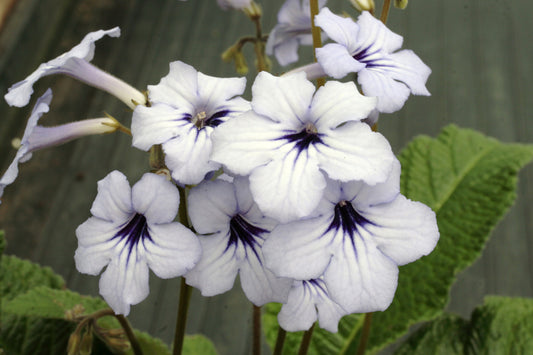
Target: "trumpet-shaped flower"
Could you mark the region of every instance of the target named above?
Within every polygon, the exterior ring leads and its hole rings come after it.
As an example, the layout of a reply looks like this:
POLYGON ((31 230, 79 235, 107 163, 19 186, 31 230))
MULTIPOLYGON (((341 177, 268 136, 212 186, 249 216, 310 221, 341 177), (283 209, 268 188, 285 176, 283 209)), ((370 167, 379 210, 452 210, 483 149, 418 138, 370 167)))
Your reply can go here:
POLYGON ((71 76, 90 85, 108 92, 121 100, 133 109, 136 104, 145 104, 145 99, 144 95, 124 82, 89 63, 94 58, 95 42, 106 35, 113 37, 120 37, 120 29, 117 27, 109 30, 100 30, 87 34, 81 42, 69 51, 45 63, 43 63, 31 74, 25 79, 13 85, 5 96, 5 99, 9 105, 20 107, 24 106, 28 103, 33 92, 33 84, 42 77, 54 74, 63 74, 71 76))
POLYGON ((155 86, 148 86, 151 107, 139 106, 134 111, 132 123, 133 146, 143 150, 148 150, 153 145, 161 143, 165 154, 165 163, 171 171, 173 178, 183 184, 196 184, 202 181, 207 173, 218 169, 221 164, 210 161, 210 156, 212 149, 211 135, 220 124, 250 109, 249 102, 237 96, 243 93, 246 82, 245 78, 217 78, 205 75, 196 71, 193 67, 178 61, 170 64, 170 73, 155 86))
POLYGON ((18 165, 29 160, 34 151, 62 144, 77 138, 88 135, 111 133, 117 130, 119 123, 111 117, 84 120, 53 127, 45 127, 38 125, 38 121, 43 114, 49 111, 49 106, 52 99, 52 92, 49 88, 37 101, 28 120, 24 134, 20 142, 20 146, 14 159, 0 180, 0 198, 6 185, 13 183, 18 175, 18 165))
POLYGON ((92 216, 77 228, 78 248, 75 254, 76 267, 80 272, 96 276, 106 267, 100 279, 100 293, 116 314, 128 315, 131 306, 140 302, 149 295, 149 268, 160 278, 171 278, 183 275, 194 266, 201 256, 201 246, 195 234, 178 222, 173 222, 179 207, 179 194, 177 188, 163 176, 147 173, 131 188, 125 176, 117 171, 113 171, 98 183, 98 193, 91 209, 92 216))
POLYGON ((388 181, 372 187, 360 181, 343 183, 330 180, 322 201, 317 210, 316 217, 279 226, 275 228, 263 246, 266 265, 277 275, 302 280, 314 279, 322 275, 329 293, 329 297, 349 313, 364 313, 386 309, 392 301, 397 284, 398 266, 409 263, 431 252, 436 245, 439 235, 434 212, 422 203, 410 201, 399 193, 400 165, 397 161, 388 181))
POLYGON ((263 216, 253 201, 246 178, 239 177, 234 179, 233 184, 227 181, 219 180, 205 182, 191 189, 189 196, 189 214, 196 231, 203 235, 199 237, 203 250, 202 258, 193 270, 186 275, 186 282, 190 285, 199 288, 204 296, 211 296, 225 292, 232 288, 237 274, 239 274, 242 288, 250 301, 259 307, 268 302, 285 302, 292 280, 275 276, 271 271, 265 268, 262 253, 262 246, 270 230, 277 224, 272 220, 263 216))
POLYGON ((325 8, 315 18, 316 23, 335 43, 330 43, 321 48, 316 49, 317 60, 327 75, 339 79, 351 72, 357 72, 357 79, 360 84, 365 95, 378 97, 377 110, 388 113, 400 110, 410 94, 430 96, 425 84, 432 70, 411 50, 398 50, 402 47, 403 38, 389 30, 383 23, 367 12, 363 12, 355 24, 351 18, 345 18, 335 15, 325 8))
MULTIPOLYGON (((309 0, 287 0, 282 6, 278 14, 278 23, 270 33, 266 45, 266 53, 270 55, 274 54, 280 65, 285 66, 298 60, 298 49, 299 45, 312 45, 311 22, 309 0)), ((319 0, 319 8, 323 7, 327 0, 319 0)))
POLYGON ((322 278, 312 279, 313 280, 294 281, 286 303, 282 306, 281 310, 278 314, 278 321, 281 327, 287 331, 291 332, 308 330, 318 319, 320 327, 334 333, 338 331, 338 322, 343 316, 349 314, 342 307, 330 299, 326 286, 322 278))
POLYGON ((368 126, 361 122, 374 109, 376 100, 360 95, 353 83, 328 82, 315 93, 315 86, 306 79, 304 73, 276 77, 261 71, 253 85, 252 110, 219 126, 213 136, 214 144, 212 160, 224 164, 233 174, 250 175, 251 192, 260 209, 267 215, 283 223, 307 216, 316 208, 326 185, 326 176, 343 181, 362 180, 372 185, 385 181, 391 169, 394 156, 387 141, 381 134, 372 132, 368 126))

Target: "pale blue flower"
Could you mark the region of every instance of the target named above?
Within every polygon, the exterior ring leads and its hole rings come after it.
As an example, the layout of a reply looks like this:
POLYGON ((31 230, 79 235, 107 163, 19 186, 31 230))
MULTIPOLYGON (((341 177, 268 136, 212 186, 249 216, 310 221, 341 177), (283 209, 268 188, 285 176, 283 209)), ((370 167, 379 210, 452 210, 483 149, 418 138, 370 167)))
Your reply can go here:
POLYGON ((33 92, 33 84, 42 77, 54 74, 63 74, 71 76, 85 83, 110 93, 118 98, 131 108, 133 109, 136 104, 145 104, 145 98, 143 94, 124 82, 89 63, 94 58, 95 45, 94 43, 106 35, 113 37, 120 37, 120 29, 117 27, 109 30, 100 30, 87 34, 81 42, 69 51, 45 63, 43 63, 31 74, 25 79, 15 84, 9 88, 9 92, 5 95, 5 99, 9 105, 20 107, 24 106, 28 103, 33 92))
POLYGON ((217 0, 218 5, 223 9, 227 10, 231 8, 236 9, 243 9, 251 5, 252 0, 217 0))
POLYGON ((2 196, 4 187, 14 182, 19 172, 18 165, 29 160, 33 152, 45 148, 59 145, 80 137, 89 135, 110 133, 116 131, 119 124, 113 118, 98 118, 79 121, 53 127, 45 127, 38 125, 38 121, 43 114, 49 111, 49 106, 52 99, 52 92, 49 88, 37 101, 28 120, 19 148, 14 159, 0 180, 0 197, 2 196))
POLYGON ((398 50, 402 47, 403 38, 389 30, 383 23, 367 12, 363 12, 355 24, 352 19, 334 15, 329 9, 323 8, 315 19, 316 23, 335 43, 330 43, 321 48, 316 49, 317 60, 326 74, 334 78, 339 79, 352 72, 357 72, 357 79, 360 84, 365 95, 378 97, 377 110, 388 113, 400 110, 410 94, 430 96, 425 84, 432 70, 411 50, 398 50))
POLYGON ((251 189, 254 199, 265 214, 281 222, 286 222, 307 216, 313 211, 319 202, 326 184, 326 176, 343 181, 362 180, 372 184, 385 181, 391 169, 394 156, 388 142, 381 134, 372 132, 368 126, 361 122, 375 107, 376 99, 361 96, 353 83, 329 82, 315 92, 315 86, 305 78, 305 73, 276 77, 261 71, 253 85, 252 110, 234 119, 220 125, 213 135, 214 146, 212 160, 221 163, 234 174, 250 176, 251 189))
POLYGON ((246 78, 219 78, 208 76, 196 71, 193 67, 182 62, 178 61, 170 64, 170 72, 166 77, 162 78, 159 84, 154 86, 148 86, 151 107, 139 106, 134 111, 132 123, 133 146, 143 150, 149 150, 152 145, 161 144, 165 155, 165 163, 170 170, 173 178, 183 184, 196 184, 202 181, 207 173, 219 169, 220 164, 209 160, 212 149, 211 135, 220 124, 250 109, 250 103, 238 96, 245 92, 246 78))
MULTIPOLYGON (((266 53, 270 55, 274 54, 280 65, 285 66, 298 60, 298 47, 301 45, 312 45, 313 41, 311 31, 311 17, 310 13, 309 0, 287 0, 282 6, 278 14, 278 23, 270 33, 266 45, 266 53)), ((327 0, 319 0, 319 8, 323 7, 327 0)))
POLYGON ((186 282, 199 289, 204 296, 213 296, 230 290, 233 286, 237 274, 239 274, 242 288, 248 299, 257 306, 270 302, 285 302, 292 280, 275 276, 271 271, 265 268, 262 253, 262 246, 270 230, 275 226, 276 222, 264 216, 253 201, 246 178, 239 177, 234 179, 233 183, 221 180, 207 181, 191 189, 188 198, 189 214, 195 230, 200 234, 199 238, 203 249, 203 256, 194 269, 186 275, 186 282))
POLYGON ((431 252, 437 243, 439 236, 435 213, 422 203, 410 201, 399 193, 400 163, 396 162, 387 182, 371 186, 359 181, 343 183, 330 180, 320 204, 313 218, 297 221, 275 227, 263 247, 266 265, 277 275, 302 280, 315 279, 322 276, 330 298, 349 313, 363 313, 385 310, 392 301, 397 284, 398 266, 409 263, 431 252))
POLYGON ((178 189, 163 176, 147 173, 131 188, 125 176, 120 171, 113 171, 98 183, 98 192, 91 209, 92 216, 77 228, 78 248, 75 254, 76 268, 82 273, 97 275, 106 267, 100 279, 100 293, 115 313, 127 315, 130 310, 130 306, 139 303, 149 295, 149 268, 160 278, 171 278, 181 276, 194 267, 201 255, 201 246, 195 234, 178 222, 174 222, 180 202, 178 189))

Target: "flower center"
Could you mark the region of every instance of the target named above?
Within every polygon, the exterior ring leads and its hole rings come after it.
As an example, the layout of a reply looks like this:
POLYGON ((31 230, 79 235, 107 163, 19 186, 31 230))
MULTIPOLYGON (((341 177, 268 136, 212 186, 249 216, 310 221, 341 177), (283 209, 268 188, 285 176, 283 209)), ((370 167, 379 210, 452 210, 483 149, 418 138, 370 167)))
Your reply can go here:
POLYGON ((341 229, 345 234, 349 235, 352 240, 359 228, 371 222, 369 221, 358 213, 350 202, 343 200, 338 202, 334 210, 334 217, 329 227, 328 226, 328 231, 333 230, 337 230, 341 229))
POLYGON ((144 215, 137 213, 112 239, 118 238, 121 242, 124 239, 126 239, 125 247, 128 248, 128 262, 134 248, 136 247, 139 242, 143 242, 144 239, 153 240, 148 232, 146 219, 144 215))
POLYGON ((258 239, 262 239, 261 234, 269 232, 268 231, 258 227, 254 226, 244 219, 241 215, 237 214, 231 219, 230 224, 230 237, 226 249, 227 250, 232 246, 236 248, 240 241, 246 249, 251 249, 258 259, 261 260, 256 249, 256 248, 260 248, 260 243, 259 245, 258 239))
POLYGON ((313 123, 307 123, 305 127, 300 132, 286 135, 281 137, 280 139, 285 139, 289 142, 294 142, 296 147, 300 152, 308 148, 311 144, 322 143, 320 136, 317 129, 313 123))
POLYGON ((196 126, 198 130, 200 130, 207 126, 211 127, 215 127, 219 125, 219 124, 223 122, 222 118, 228 115, 231 112, 228 110, 221 110, 212 115, 208 117, 206 111, 201 111, 195 114, 194 116, 190 118, 190 122, 196 126))

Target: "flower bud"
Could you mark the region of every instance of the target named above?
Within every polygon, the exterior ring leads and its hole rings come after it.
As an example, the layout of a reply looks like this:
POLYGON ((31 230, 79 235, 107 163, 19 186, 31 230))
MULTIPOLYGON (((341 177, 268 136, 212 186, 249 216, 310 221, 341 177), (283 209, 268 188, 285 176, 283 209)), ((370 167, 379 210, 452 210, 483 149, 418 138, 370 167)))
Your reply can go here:
POLYGON ((374 0, 350 0, 350 3, 359 11, 372 11, 375 9, 375 5, 374 0))
POLYGON ((408 4, 408 0, 394 0, 394 5, 395 7, 400 9, 404 9, 406 8, 408 4))

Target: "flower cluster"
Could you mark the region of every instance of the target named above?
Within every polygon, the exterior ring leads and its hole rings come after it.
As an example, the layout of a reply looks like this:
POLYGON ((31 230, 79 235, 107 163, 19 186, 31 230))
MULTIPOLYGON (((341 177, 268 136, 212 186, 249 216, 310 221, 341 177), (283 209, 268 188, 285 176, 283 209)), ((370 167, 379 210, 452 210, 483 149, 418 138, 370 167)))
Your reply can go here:
MULTIPOLYGON (((160 278, 184 276, 188 285, 196 287, 207 297, 231 290, 238 273, 246 297, 257 307, 269 302, 284 303, 278 318, 281 326, 289 331, 306 330, 318 319, 322 327, 335 333, 340 318, 346 314, 384 310, 391 304, 398 280, 398 267, 431 253, 439 237, 435 215, 427 206, 404 198, 399 189, 401 167, 386 138, 367 124, 380 112, 389 113, 400 109, 410 94, 430 95, 425 86, 430 70, 411 50, 400 50, 402 39, 365 11, 357 21, 332 14, 323 2, 315 22, 333 42, 316 50, 318 62, 278 77, 263 71, 253 81, 251 102, 241 97, 246 87, 246 78, 220 78, 209 76, 180 61, 170 63, 170 72, 156 85, 148 86, 147 96, 90 64, 96 40, 106 35, 118 36, 118 29, 93 32, 69 52, 41 66, 24 81, 12 87, 5 99, 13 106, 28 103, 34 81, 47 74, 65 73, 115 95, 133 110, 131 129, 133 147, 146 151, 162 151, 164 155, 152 172, 144 175, 132 188, 123 174, 115 170, 98 183, 98 193, 91 209, 92 216, 76 230, 79 246, 74 256, 79 272, 96 275, 103 271, 99 291, 116 313, 129 314, 130 306, 143 300, 148 294, 149 268, 160 278), (322 74, 338 79, 355 72, 364 96, 355 83, 331 80, 317 89, 308 78, 322 74), (180 203, 189 216, 175 223, 180 203)), ((28 158, 32 151, 85 135, 116 131, 122 127, 115 119, 107 118, 76 122, 62 127, 39 127, 36 120, 49 108, 51 92, 38 99, 14 162, 0 181, 0 192, 16 178, 18 162, 28 158)), ((296 61, 298 44, 310 44, 311 21, 308 1, 288 0, 278 15, 279 22, 266 43, 267 52, 275 55, 282 65, 296 61)), ((251 1, 217 1, 223 8, 245 8, 251 1)))

